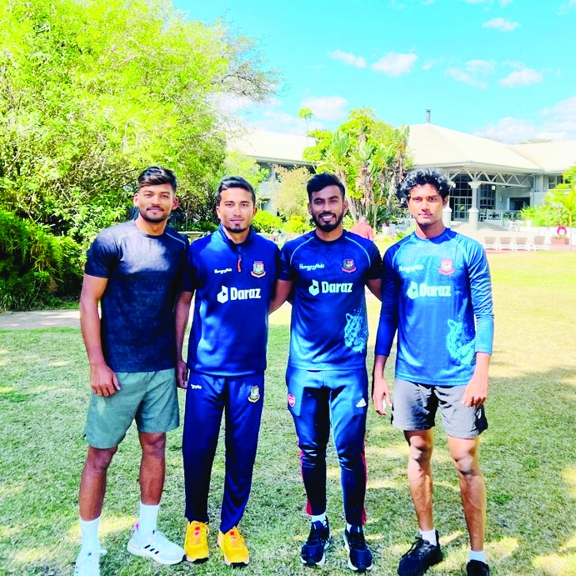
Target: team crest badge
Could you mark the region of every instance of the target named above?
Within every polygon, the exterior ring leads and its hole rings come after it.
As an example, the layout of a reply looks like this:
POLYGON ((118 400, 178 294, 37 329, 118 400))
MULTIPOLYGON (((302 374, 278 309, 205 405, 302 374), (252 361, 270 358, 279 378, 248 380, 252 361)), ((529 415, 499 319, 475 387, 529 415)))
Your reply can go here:
POLYGON ((288 396, 288 404, 292 409, 295 405, 296 401, 294 394, 289 393, 288 396))
POLYGON ((258 278, 259 278, 263 277, 266 273, 264 266, 264 262, 262 261, 255 261, 253 264, 253 268, 251 272, 252 275, 258 278))
POLYGON ((248 400, 253 403, 255 403, 259 401, 261 397, 260 394, 259 386, 255 385, 256 386, 252 386, 248 400))
POLYGON ((343 262, 342 271, 349 273, 356 271, 356 267, 353 259, 345 259, 343 262))
POLYGON ((454 273, 455 271, 453 264, 453 261, 450 259, 443 259, 442 258, 440 267, 439 272, 444 275, 450 275, 454 273))

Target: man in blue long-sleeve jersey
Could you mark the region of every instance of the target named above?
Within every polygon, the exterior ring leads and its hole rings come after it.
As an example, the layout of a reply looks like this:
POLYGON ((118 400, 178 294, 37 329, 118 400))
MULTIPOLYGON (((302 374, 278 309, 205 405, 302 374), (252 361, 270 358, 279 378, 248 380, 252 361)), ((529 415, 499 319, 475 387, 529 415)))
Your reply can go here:
POLYGON ((439 409, 448 438, 448 447, 459 476, 461 496, 472 549, 466 569, 468 576, 487 576, 489 571, 483 549, 486 507, 485 485, 478 459, 479 435, 488 427, 483 405, 488 395, 488 369, 491 356, 494 324, 490 273, 485 253, 479 242, 445 228, 442 219, 442 208, 447 205, 450 188, 447 177, 440 171, 424 169, 410 172, 401 184, 400 190, 407 198, 409 210, 416 221, 416 231, 389 248, 384 255, 382 282, 382 308, 375 352, 373 402, 377 413, 386 414, 386 402, 391 405, 391 396, 383 373, 397 330, 398 334, 392 423, 403 431, 409 447, 408 478, 421 534, 398 564, 399 576, 421 576, 431 566, 440 562, 443 557, 433 519, 431 461, 435 413, 439 409))
POLYGON ((292 293, 292 310, 290 352, 287 373, 288 403, 295 425, 301 451, 302 474, 312 522, 309 536, 301 551, 301 561, 308 566, 323 565, 330 535, 326 511, 326 450, 332 423, 334 442, 340 465, 346 523, 344 542, 349 555, 349 567, 358 572, 372 569, 372 555, 366 544, 363 532, 366 471, 364 448, 368 395, 367 375, 365 362, 368 331, 365 295, 366 286, 380 298, 380 255, 373 242, 343 230, 342 219, 348 207, 343 184, 332 174, 318 174, 308 181, 309 211, 315 224, 315 230, 285 244, 282 250, 282 267, 279 278, 276 297, 271 306, 273 311, 292 293))
POLYGON ((276 281, 279 251, 275 244, 254 232, 250 225, 256 212, 254 190, 244 178, 231 176, 223 179, 219 185, 216 210, 222 224, 216 232, 193 243, 189 248, 186 281, 176 309, 176 332, 179 386, 187 388, 183 443, 187 528, 185 542, 186 558, 193 563, 208 560, 208 496, 211 472, 223 412, 225 412, 226 472, 218 542, 227 565, 242 566, 249 563, 249 552, 238 527, 249 498, 263 404, 269 305, 276 281), (195 293, 195 304, 186 365, 181 358, 183 340, 193 293, 195 293))

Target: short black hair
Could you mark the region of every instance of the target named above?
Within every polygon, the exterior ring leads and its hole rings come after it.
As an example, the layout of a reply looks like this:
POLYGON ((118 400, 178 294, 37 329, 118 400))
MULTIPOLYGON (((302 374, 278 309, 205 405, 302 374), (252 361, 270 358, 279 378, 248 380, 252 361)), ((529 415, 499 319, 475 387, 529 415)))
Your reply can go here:
POLYGON ((233 188, 240 188, 245 190, 251 193, 252 197, 253 203, 256 204, 256 196, 254 190, 252 186, 248 181, 243 178, 239 176, 226 176, 222 178, 218 187, 216 200, 218 205, 221 200, 221 192, 228 189, 233 188))
POLYGON ((153 166, 145 169, 139 176, 137 181, 138 183, 138 190, 145 186, 163 184, 170 184, 174 192, 176 192, 177 186, 177 181, 175 175, 171 170, 157 166, 153 166))
POLYGON ((444 199, 450 194, 451 184, 447 176, 442 170, 436 169, 423 168, 410 171, 398 186, 398 194, 408 199, 410 198, 410 192, 415 186, 428 184, 436 188, 441 197, 444 199))
POLYGON ((342 194, 343 201, 345 197, 345 188, 342 182, 334 175, 330 173, 320 173, 322 174, 317 174, 310 179, 307 184, 307 191, 310 202, 313 193, 318 192, 329 186, 334 185, 338 187, 342 194))

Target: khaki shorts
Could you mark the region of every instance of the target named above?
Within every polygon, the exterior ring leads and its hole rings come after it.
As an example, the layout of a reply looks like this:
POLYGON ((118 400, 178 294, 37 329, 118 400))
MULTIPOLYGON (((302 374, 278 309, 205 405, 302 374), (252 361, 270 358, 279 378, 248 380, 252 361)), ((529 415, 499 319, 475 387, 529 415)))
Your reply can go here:
POLYGON ((116 447, 124 438, 131 424, 135 420, 139 431, 147 433, 164 433, 179 427, 179 414, 176 381, 174 368, 155 372, 116 373, 121 389, 111 396, 105 397, 92 393, 84 434, 90 446, 101 449, 116 447))

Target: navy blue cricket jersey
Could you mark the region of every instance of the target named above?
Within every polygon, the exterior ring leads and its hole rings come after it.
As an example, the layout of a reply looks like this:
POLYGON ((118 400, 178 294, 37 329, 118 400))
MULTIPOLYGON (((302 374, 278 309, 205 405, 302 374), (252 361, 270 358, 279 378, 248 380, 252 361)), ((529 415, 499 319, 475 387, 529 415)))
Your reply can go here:
POLYGON ((282 254, 282 266, 279 279, 294 281, 289 366, 309 370, 347 370, 365 367, 368 327, 365 297, 365 284, 367 280, 380 278, 381 259, 377 248, 373 242, 346 231, 335 241, 322 241, 313 231, 283 245, 282 254))
POLYGON ((251 230, 245 242, 238 245, 230 241, 221 226, 216 232, 192 243, 189 249, 184 291, 195 291, 195 300, 193 322, 188 349, 188 366, 192 371, 219 376, 238 376, 263 373, 266 367, 266 352, 269 304, 274 288, 279 266, 279 250, 275 244, 251 230))

